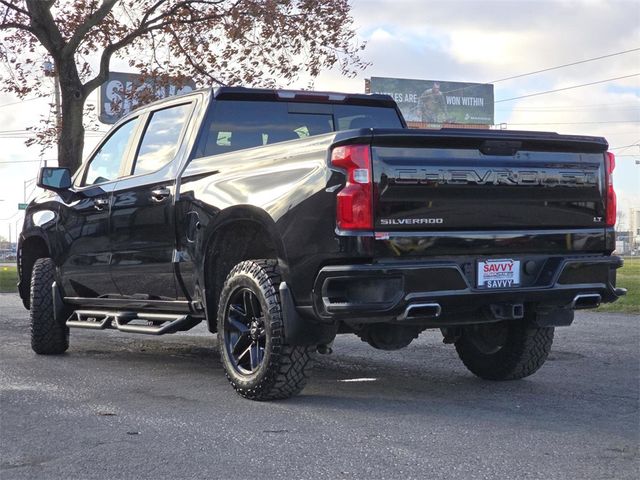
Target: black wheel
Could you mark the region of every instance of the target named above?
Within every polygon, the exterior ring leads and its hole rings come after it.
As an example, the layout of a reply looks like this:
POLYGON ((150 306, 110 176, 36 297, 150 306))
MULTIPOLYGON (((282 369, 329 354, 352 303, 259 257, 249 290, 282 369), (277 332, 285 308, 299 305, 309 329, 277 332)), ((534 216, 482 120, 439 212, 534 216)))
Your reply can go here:
POLYGON ((69 348, 69 331, 66 325, 55 321, 52 288, 55 276, 55 266, 51 258, 40 258, 35 263, 32 271, 30 291, 30 312, 31 334, 31 344, 33 351, 39 354, 62 354, 69 348))
POLYGON ((227 378, 236 391, 243 397, 254 400, 267 400, 288 398, 300 392, 305 386, 312 363, 312 347, 286 345, 285 341, 278 286, 281 283, 276 260, 252 260, 241 262, 233 268, 227 277, 220 296, 218 312, 218 346, 227 378))
POLYGON ((460 337, 455 343, 456 351, 466 367, 474 374, 484 379, 491 380, 512 380, 524 378, 536 372, 545 362, 552 346, 554 334, 554 328, 540 328, 531 326, 527 321, 511 321, 498 323, 470 326, 464 328, 460 337))

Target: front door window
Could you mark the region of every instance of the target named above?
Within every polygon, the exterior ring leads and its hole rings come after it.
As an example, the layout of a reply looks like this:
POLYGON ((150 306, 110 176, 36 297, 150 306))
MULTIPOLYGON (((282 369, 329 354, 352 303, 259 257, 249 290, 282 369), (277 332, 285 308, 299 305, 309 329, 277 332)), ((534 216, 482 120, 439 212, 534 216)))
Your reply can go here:
POLYGON ((140 119, 137 117, 120 126, 103 144, 91 160, 87 168, 82 186, 94 185, 107 182, 118 178, 121 166, 127 152, 131 138, 140 119))

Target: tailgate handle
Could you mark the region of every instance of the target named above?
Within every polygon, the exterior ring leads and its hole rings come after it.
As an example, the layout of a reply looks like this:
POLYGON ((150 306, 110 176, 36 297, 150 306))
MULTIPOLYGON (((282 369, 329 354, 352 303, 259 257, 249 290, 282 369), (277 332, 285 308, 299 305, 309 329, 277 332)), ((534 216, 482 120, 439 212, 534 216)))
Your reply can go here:
POLYGON ((518 141, 490 140, 487 140, 482 143, 479 149, 481 153, 485 155, 512 156, 522 147, 522 142, 518 141))

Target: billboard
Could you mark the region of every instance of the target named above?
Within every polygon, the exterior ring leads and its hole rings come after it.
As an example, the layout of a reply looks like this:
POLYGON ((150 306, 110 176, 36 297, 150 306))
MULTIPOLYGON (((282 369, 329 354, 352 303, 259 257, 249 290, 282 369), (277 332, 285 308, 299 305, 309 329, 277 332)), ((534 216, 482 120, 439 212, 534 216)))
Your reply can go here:
POLYGON ((419 123, 427 125, 456 124, 475 125, 494 125, 494 94, 493 85, 487 84, 405 79, 378 77, 373 77, 369 80, 368 93, 378 93, 390 95, 397 103, 407 123, 419 123))
POLYGON ((165 86, 157 86, 151 81, 142 81, 140 75, 135 73, 109 72, 109 79, 101 85, 99 93, 99 119, 102 123, 113 124, 136 107, 138 103, 137 97, 144 97, 149 98, 149 93, 153 94, 153 99, 158 99, 189 92, 195 89, 195 84, 192 80, 179 87, 175 84, 170 83, 165 86))

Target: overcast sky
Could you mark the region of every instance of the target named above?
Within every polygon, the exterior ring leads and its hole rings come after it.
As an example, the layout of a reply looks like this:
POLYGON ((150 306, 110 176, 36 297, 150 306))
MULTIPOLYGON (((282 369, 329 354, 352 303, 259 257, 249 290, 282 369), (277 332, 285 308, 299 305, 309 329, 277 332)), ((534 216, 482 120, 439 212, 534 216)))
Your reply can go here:
MULTIPOLYGON (((478 0, 352 0, 353 12, 359 37, 368 44, 363 56, 373 64, 355 79, 342 79, 334 72, 325 72, 315 82, 315 89, 357 92, 364 91, 364 79, 373 76, 482 83, 640 47, 640 0, 539 0, 535 1, 513 0, 496 1, 478 0)), ((640 120, 640 77, 636 77, 496 104, 496 123, 506 123, 509 129, 544 130, 606 137, 618 159, 615 180, 620 208, 640 207, 640 164, 640 120)), ((640 50, 631 53, 507 81, 495 83, 495 99, 499 100, 640 73, 640 50)), ((0 139, 0 235, 7 237, 10 224, 14 240, 16 223, 20 227, 20 215, 15 215, 17 203, 22 201, 24 182, 35 177, 40 156, 38 147, 25 148, 23 139, 6 138, 6 132, 0 139)), ((4 106, 18 101, 15 97, 0 93, 1 131, 22 130, 38 121, 41 115, 48 113, 47 101, 36 101, 4 106)), ((290 87, 301 88, 307 85, 307 79, 301 79, 290 87)), ((86 143, 86 155, 97 140, 89 137, 86 143)), ((55 152, 46 152, 42 158, 55 158, 55 152)))

